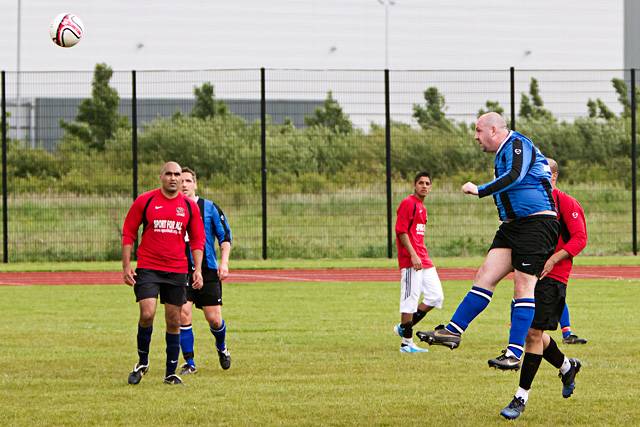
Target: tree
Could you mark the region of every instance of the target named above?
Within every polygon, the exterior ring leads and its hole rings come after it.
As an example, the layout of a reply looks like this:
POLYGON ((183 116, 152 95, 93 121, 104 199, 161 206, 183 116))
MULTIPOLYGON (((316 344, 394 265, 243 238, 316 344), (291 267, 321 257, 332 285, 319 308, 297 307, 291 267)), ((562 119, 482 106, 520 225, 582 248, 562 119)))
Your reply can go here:
POLYGON ((544 103, 540 95, 538 82, 535 78, 531 78, 528 97, 525 93, 521 94, 521 103, 519 115, 523 118, 526 118, 542 120, 548 120, 555 121, 555 118, 551 112, 544 107, 544 103))
POLYGON ((69 134, 75 136, 87 144, 89 148, 104 151, 108 139, 112 138, 118 128, 127 126, 127 119, 118 113, 120 99, 116 90, 108 85, 114 72, 106 63, 96 64, 92 84, 92 93, 91 98, 85 99, 80 103, 75 123, 68 123, 61 119, 60 126, 69 134))
POLYGON ((478 117, 489 112, 495 112, 502 115, 504 112, 504 108, 500 105, 498 101, 495 101, 487 100, 485 104, 486 110, 483 108, 480 109, 477 114, 478 117))
POLYGON ((631 104, 628 95, 628 88, 624 80, 617 78, 613 78, 612 82, 614 89, 618 95, 618 100, 623 107, 622 117, 631 117, 631 104))
POLYGON ((590 98, 587 101, 588 115, 591 118, 597 118, 598 114, 597 103, 590 98))
MULTIPOLYGON (((627 85, 623 79, 613 78, 611 81, 615 91, 618 95, 618 100, 623 107, 623 111, 620 116, 624 118, 629 118, 631 115, 631 102, 629 98, 630 90, 627 85)), ((636 100, 640 99, 640 87, 636 87, 635 94, 636 100)))
POLYGON ((413 106, 413 116, 421 127, 422 129, 439 128, 447 130, 450 130, 452 126, 451 122, 446 118, 445 113, 447 108, 444 96, 440 93, 436 87, 428 87, 423 94, 425 101, 425 108, 415 103, 413 106))
POLYGON ((332 92, 329 90, 322 107, 316 108, 313 115, 305 117, 304 121, 307 126, 318 126, 325 127, 337 134, 350 134, 353 130, 353 126, 348 116, 343 111, 340 105, 332 96, 332 92))
POLYGON ((589 99, 587 103, 588 110, 588 114, 590 118, 601 118, 608 121, 614 119, 615 115, 606 105, 599 97, 595 100, 589 99))
POLYGON ((195 103, 190 115, 201 119, 212 118, 216 116, 225 116, 229 113, 227 105, 222 101, 215 99, 214 86, 209 82, 204 82, 201 87, 194 87, 195 103))
MULTIPOLYGON (((613 78, 612 83, 614 89, 618 95, 618 100, 623 107, 622 117, 627 118, 631 116, 631 102, 629 98, 630 89, 628 87, 626 83, 623 79, 613 78)), ((636 100, 640 99, 640 88, 636 87, 636 95, 635 93, 636 100)))

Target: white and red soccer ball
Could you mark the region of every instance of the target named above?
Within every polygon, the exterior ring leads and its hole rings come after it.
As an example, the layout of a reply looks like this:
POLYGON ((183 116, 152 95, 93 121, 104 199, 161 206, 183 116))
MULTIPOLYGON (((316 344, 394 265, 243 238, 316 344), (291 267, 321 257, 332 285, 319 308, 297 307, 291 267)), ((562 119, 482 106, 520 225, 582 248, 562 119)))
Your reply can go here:
POLYGON ((61 13, 54 18, 50 25, 49 30, 51 39, 56 45, 67 48, 76 45, 82 38, 84 34, 84 25, 78 16, 71 13, 61 13))

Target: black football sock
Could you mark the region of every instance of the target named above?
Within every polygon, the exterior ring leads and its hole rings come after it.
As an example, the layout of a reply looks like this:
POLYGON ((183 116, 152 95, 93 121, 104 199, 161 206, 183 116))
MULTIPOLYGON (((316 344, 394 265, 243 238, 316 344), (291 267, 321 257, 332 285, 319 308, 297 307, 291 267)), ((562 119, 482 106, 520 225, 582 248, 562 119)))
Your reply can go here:
POLYGON ((413 313, 412 321, 412 325, 416 325, 418 323, 426 316, 427 312, 418 309, 415 313, 413 313))
POLYGON ((524 355, 521 371, 519 383, 520 387, 525 390, 529 390, 537 372, 539 367, 542 360, 542 355, 527 352, 524 355))
POLYGON ((153 326, 147 327, 146 328, 138 325, 137 342, 137 348, 139 359, 139 365, 148 365, 148 361, 150 344, 153 328, 153 326))
POLYGON ((559 349, 555 341, 550 337, 550 342, 546 349, 544 350, 543 355, 544 359, 559 370, 561 368, 565 358, 565 356, 559 349))
POLYGON ((412 322, 408 322, 400 325, 403 330, 403 338, 410 339, 412 338, 413 334, 412 326, 412 322))
POLYGON ((166 356, 167 354, 166 363, 166 376, 174 374, 177 368, 179 359, 180 351, 180 334, 171 334, 167 332, 166 335, 166 356))

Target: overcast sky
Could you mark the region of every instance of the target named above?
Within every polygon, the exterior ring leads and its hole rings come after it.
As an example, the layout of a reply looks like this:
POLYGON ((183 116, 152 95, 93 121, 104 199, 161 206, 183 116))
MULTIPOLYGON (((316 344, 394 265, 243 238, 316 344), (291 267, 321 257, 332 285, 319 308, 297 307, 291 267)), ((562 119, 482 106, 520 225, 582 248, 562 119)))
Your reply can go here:
MULTIPOLYGON (((385 7, 376 0, 194 0, 188 1, 162 0, 2 0, 0 12, 4 22, 0 29, 0 69, 14 71, 17 67, 17 9, 20 2, 22 11, 21 42, 21 70, 92 70, 96 62, 106 62, 116 70, 254 68, 382 69, 385 65, 385 7), (55 46, 48 38, 49 21, 60 12, 72 12, 80 16, 86 27, 86 38, 76 47, 65 49, 55 46)), ((510 66, 533 69, 623 68, 623 0, 484 0, 397 0, 389 9, 389 67, 393 69, 502 69, 510 66)))

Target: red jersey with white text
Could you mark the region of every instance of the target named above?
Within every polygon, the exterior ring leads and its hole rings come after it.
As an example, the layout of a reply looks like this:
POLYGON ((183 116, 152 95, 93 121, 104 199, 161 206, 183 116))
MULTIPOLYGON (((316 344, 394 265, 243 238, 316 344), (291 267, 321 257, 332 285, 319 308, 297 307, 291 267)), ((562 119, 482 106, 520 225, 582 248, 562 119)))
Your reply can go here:
POLYGON ((139 196, 132 205, 124 221, 122 245, 132 245, 136 241, 139 225, 144 225, 140 244, 137 250, 137 267, 168 272, 183 273, 188 273, 188 264, 185 248, 185 232, 189 234, 191 249, 203 249, 205 240, 204 229, 197 203, 180 193, 176 197, 169 199, 164 196, 160 189, 155 189, 139 196))
POLYGON ((425 232, 427 220, 427 211, 421 199, 413 194, 404 199, 397 208, 396 226, 395 227, 399 268, 405 268, 412 267, 411 256, 408 251, 401 243, 398 235, 402 233, 406 233, 412 246, 422 263, 422 268, 432 268, 433 264, 429 257, 424 241, 425 232))
POLYGON ((558 262, 547 276, 563 283, 567 284, 572 269, 573 257, 577 256, 586 246, 587 242, 587 234, 585 217, 583 209, 576 199, 557 189, 553 189, 553 196, 558 213, 558 219, 560 223, 560 236, 555 251, 556 252, 562 249, 568 252, 571 256, 558 262))

